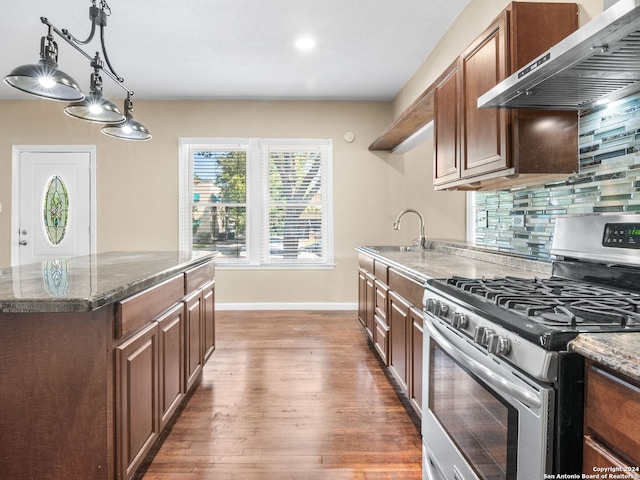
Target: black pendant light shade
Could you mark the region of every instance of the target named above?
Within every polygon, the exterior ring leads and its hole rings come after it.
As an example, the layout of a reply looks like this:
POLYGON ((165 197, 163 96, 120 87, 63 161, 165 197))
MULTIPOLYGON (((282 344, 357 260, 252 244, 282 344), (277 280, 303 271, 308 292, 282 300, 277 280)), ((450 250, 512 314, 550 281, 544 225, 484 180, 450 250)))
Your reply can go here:
POLYGON ((79 101, 85 97, 76 81, 70 76, 58 69, 57 60, 58 46, 51 36, 43 36, 41 40, 40 61, 36 64, 30 64, 17 67, 4 78, 5 83, 15 88, 30 94, 44 98, 59 101, 79 101))
POLYGON ((124 122, 117 124, 107 125, 100 130, 106 135, 121 139, 139 141, 150 140, 152 136, 145 126, 133 118, 133 106, 129 95, 127 97, 124 104, 125 114, 125 118, 124 122))

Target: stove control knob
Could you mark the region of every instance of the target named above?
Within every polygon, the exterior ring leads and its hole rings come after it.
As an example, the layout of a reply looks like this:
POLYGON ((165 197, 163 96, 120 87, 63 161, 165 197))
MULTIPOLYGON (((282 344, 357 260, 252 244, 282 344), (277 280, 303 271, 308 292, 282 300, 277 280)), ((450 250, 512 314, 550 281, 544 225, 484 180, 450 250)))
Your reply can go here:
POLYGON ((475 328, 474 337, 474 342, 481 345, 485 346, 489 343, 489 338, 493 335, 493 331, 487 327, 479 326, 475 328))
POLYGON ((452 321, 452 326, 457 329, 462 329, 466 328, 468 324, 468 320, 465 314, 461 312, 455 312, 452 321))
POLYGON ((495 334, 489 337, 488 341, 487 348, 489 352, 495 355, 507 355, 511 350, 511 345, 509 341, 506 337, 495 334))
POLYGON ((438 315, 442 316, 446 316, 447 315, 449 311, 449 307, 446 303, 442 302, 437 302, 437 307, 438 305, 437 311, 438 309, 438 315))
POLYGON ((437 304, 435 299, 429 298, 426 303, 426 311, 430 313, 436 313, 436 304, 437 304))

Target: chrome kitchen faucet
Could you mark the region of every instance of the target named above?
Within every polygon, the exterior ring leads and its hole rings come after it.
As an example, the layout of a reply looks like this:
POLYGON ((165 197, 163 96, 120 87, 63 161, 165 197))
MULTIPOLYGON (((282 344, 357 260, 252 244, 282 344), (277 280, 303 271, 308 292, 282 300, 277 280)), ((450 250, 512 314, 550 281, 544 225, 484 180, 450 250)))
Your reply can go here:
POLYGON ((395 221, 393 225, 393 230, 399 230, 401 217, 405 214, 411 212, 417 214, 420 220, 419 248, 423 249, 426 247, 425 228, 424 218, 421 213, 414 209, 404 209, 398 216, 395 221))

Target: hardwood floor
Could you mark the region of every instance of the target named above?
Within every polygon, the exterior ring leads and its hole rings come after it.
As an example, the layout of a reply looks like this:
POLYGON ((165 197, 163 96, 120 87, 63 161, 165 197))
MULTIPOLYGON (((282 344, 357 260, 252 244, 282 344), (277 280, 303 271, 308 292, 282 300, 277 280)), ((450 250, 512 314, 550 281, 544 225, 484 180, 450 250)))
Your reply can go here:
POLYGON ((216 311, 216 350, 204 369, 201 382, 144 474, 143 480, 381 480, 386 479, 413 480, 421 479, 421 440, 416 428, 370 349, 355 312, 238 312, 216 311))

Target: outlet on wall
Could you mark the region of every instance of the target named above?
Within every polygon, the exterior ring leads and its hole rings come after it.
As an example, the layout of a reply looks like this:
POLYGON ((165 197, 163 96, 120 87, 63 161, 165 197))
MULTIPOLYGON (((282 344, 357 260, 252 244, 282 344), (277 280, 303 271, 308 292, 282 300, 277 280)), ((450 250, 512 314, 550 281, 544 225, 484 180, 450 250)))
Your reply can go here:
POLYGON ((512 226, 515 227, 525 227, 525 215, 513 215, 512 218, 512 226))
POLYGON ((487 211, 485 210, 480 210, 482 211, 477 211, 476 216, 476 225, 477 227, 486 228, 488 227, 488 218, 487 211))

